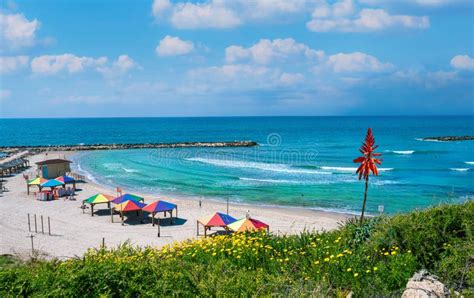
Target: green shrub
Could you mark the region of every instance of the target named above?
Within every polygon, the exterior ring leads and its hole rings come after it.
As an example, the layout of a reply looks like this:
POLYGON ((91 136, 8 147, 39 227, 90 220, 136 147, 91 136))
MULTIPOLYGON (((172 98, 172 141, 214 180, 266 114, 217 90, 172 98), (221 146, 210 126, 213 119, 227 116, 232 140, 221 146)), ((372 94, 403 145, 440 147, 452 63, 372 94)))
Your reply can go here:
POLYGON ((223 235, 178 243, 160 249, 152 247, 133 247, 127 243, 117 248, 90 250, 81 258, 62 261, 33 261, 0 269, 0 296, 65 296, 69 297, 90 296, 208 296, 325 296, 344 297, 351 292, 356 296, 400 296, 408 280, 419 268, 428 268, 452 288, 466 293, 473 284, 472 259, 472 214, 474 203, 470 202, 459 206, 442 206, 405 215, 368 220, 361 226, 351 222, 335 231, 319 233, 305 232, 298 235, 279 236, 262 232, 254 233, 239 233, 229 236, 223 235))

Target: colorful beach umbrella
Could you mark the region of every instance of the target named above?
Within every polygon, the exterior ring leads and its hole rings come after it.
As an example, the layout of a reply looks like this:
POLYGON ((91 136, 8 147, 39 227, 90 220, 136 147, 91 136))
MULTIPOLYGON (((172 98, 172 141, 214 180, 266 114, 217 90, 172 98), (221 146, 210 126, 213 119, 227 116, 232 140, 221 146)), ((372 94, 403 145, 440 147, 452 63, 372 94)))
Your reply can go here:
POLYGON ((143 211, 144 211, 152 213, 163 212, 170 211, 176 208, 177 206, 178 205, 174 204, 164 201, 161 200, 150 203, 145 208, 144 206, 143 211))
POLYGON ((123 195, 118 197, 112 200, 112 202, 116 204, 120 204, 129 200, 132 200, 136 202, 144 201, 144 198, 134 195, 129 194, 125 194, 123 195))
POLYGON ((146 204, 133 200, 130 199, 119 204, 114 207, 116 211, 123 212, 135 211, 139 211, 146 206, 146 204))
POLYGON ((62 182, 65 184, 70 183, 74 183, 76 182, 75 179, 69 176, 64 176, 66 175, 55 178, 55 180, 62 182))
POLYGON ((99 193, 84 200, 84 203, 95 204, 105 203, 109 203, 115 198, 112 196, 108 195, 99 193))
POLYGON ((49 180, 46 179, 41 177, 37 177, 37 178, 32 179, 27 182, 28 185, 40 185, 46 182, 47 181, 49 180))
POLYGON ((55 187, 64 185, 64 183, 56 180, 54 179, 50 179, 52 180, 47 180, 47 181, 39 185, 42 187, 49 187, 53 188, 55 187))
POLYGON ((198 222, 207 227, 225 227, 230 224, 236 221, 236 219, 229 215, 223 213, 217 212, 205 217, 198 220, 198 222))
POLYGON ((266 224, 258 220, 250 218, 244 218, 227 225, 227 227, 233 231, 237 232, 252 231, 265 229, 268 230, 269 226, 266 224))

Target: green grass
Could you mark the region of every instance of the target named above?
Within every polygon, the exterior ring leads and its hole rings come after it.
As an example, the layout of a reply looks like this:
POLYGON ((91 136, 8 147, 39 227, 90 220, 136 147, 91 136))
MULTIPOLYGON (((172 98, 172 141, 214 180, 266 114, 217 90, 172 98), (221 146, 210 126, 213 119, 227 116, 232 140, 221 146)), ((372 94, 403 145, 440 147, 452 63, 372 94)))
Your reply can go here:
POLYGON ((37 260, 10 266, 0 266, 0 296, 128 296, 235 296, 240 295, 251 296, 335 296, 344 297, 351 291, 356 296, 400 296, 408 280, 416 271, 424 268, 437 275, 449 288, 471 295, 474 287, 473 251, 474 201, 459 205, 446 205, 402 215, 375 218, 366 222, 361 226, 354 222, 349 222, 336 231, 321 233, 305 232, 298 235, 284 236, 261 233, 237 234, 230 236, 219 236, 173 244, 162 249, 150 247, 139 248, 126 244, 114 249, 92 249, 79 259, 45 261, 37 260))
POLYGON ((14 266, 20 262, 12 256, 8 255, 0 255, 0 270, 6 269, 14 266))

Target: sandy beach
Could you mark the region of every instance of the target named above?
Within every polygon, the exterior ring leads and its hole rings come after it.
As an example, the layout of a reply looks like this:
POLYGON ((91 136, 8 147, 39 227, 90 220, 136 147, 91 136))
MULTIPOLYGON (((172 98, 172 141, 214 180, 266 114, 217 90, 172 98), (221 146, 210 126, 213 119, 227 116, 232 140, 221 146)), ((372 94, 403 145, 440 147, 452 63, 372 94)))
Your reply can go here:
MULTIPOLYGON (((111 222, 110 213, 105 204, 95 206, 95 216, 90 216, 90 209, 81 209, 82 201, 97 193, 115 195, 115 189, 87 181, 77 184, 76 201, 60 199, 53 201, 37 201, 33 193, 37 189, 33 186, 30 195, 27 194, 26 185, 21 173, 7 179, 6 187, 9 191, 0 196, 0 254, 12 254, 24 257, 31 255, 31 240, 29 236, 33 234, 34 248, 41 256, 48 257, 66 258, 82 255, 88 248, 99 247, 104 237, 106 246, 116 246, 127 241, 137 245, 148 245, 159 246, 196 237, 196 220, 216 211, 226 212, 226 203, 203 199, 201 208, 198 198, 162 198, 178 205, 179 210, 179 218, 174 225, 169 225, 168 220, 164 220, 161 229, 161 237, 157 238, 157 226, 153 227, 149 220, 142 225, 133 216, 122 225, 119 216, 115 215, 114 223, 111 222), (39 234, 28 232, 28 214, 37 216, 39 234), (41 235, 41 224, 39 220, 42 214, 44 220, 46 233, 41 235), (49 217, 51 222, 51 237, 47 232, 46 217, 49 217)), ((283 208, 264 206, 237 204, 230 202, 229 214, 237 218, 245 217, 247 210, 254 217, 270 225, 271 232, 292 234, 307 230, 332 230, 351 215, 319 211, 301 208, 283 208)), ((35 162, 45 159, 45 153, 30 157, 32 167, 24 172, 33 177, 36 170, 35 162)), ((157 196, 132 192, 145 198, 145 204, 159 199, 157 196)), ((73 152, 49 152, 48 158, 74 154, 73 152)), ((34 231, 34 222, 30 223, 34 231)), ((123 193, 127 193, 127 189, 123 189, 123 193)))

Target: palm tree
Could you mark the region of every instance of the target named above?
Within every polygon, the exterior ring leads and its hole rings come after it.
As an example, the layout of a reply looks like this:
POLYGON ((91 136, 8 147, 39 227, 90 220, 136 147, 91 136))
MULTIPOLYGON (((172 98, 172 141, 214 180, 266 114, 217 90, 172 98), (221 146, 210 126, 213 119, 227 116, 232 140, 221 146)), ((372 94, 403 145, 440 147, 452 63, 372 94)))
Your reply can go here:
POLYGON ((376 176, 378 175, 377 164, 381 165, 382 160, 377 158, 377 156, 381 156, 381 153, 373 152, 379 147, 375 145, 375 139, 372 133, 371 128, 368 128, 367 134, 364 142, 359 150, 363 155, 353 160, 354 163, 361 163, 356 172, 359 176, 359 181, 363 176, 365 180, 365 190, 364 195, 361 215, 360 222, 363 223, 367 197, 369 176, 370 172, 376 176))

